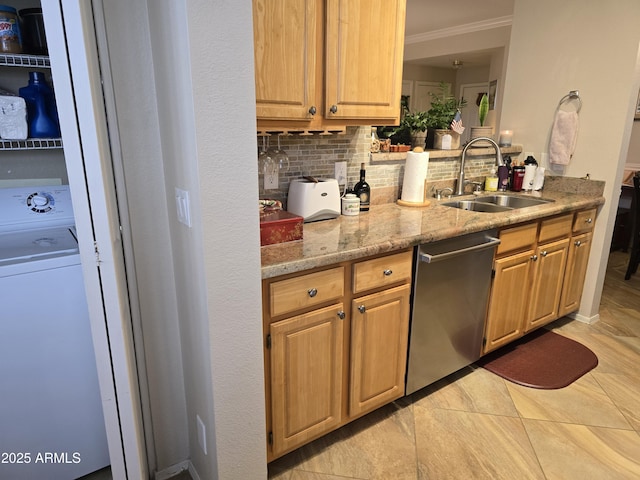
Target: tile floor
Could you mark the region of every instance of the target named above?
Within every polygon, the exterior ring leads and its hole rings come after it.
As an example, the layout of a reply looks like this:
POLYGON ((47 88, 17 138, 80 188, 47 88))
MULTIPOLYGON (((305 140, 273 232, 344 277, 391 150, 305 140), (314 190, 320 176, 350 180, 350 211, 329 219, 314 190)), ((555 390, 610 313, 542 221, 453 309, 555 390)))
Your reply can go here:
POLYGON ((610 258, 600 309, 600 322, 589 325, 563 318, 548 327, 593 349, 599 359, 599 366, 568 387, 557 390, 538 390, 515 385, 475 366, 469 367, 410 396, 394 402, 271 463, 268 477, 273 480, 307 480, 374 479, 387 480, 506 479, 611 480, 640 478, 640 272, 627 282, 623 281, 628 254, 613 252, 610 258))

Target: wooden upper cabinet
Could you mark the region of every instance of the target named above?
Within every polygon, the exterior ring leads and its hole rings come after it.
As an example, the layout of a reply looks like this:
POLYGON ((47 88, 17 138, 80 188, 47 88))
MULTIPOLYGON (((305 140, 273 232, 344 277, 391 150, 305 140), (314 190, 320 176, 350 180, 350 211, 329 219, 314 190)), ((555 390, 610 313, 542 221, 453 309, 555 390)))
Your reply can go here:
POLYGON ((253 0, 254 57, 255 65, 256 111, 259 128, 291 128, 328 129, 342 125, 397 124, 399 120, 403 61, 406 0, 253 0))
POLYGON ((315 106, 317 43, 318 11, 316 0, 253 0, 254 57, 255 71, 256 106, 258 118, 271 119, 311 120, 314 116, 308 111, 315 106))
POLYGON ((328 0, 326 15, 326 54, 325 117, 345 119, 398 118, 402 78, 402 66, 404 46, 404 29, 406 13, 406 0, 370 0, 366 1, 344 0, 328 0))

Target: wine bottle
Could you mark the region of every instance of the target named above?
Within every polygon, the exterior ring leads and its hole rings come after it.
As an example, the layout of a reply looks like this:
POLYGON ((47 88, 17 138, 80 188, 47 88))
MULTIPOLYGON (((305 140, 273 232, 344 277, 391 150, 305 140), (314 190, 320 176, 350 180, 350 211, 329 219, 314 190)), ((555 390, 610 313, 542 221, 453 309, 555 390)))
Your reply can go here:
POLYGON ((365 164, 361 163, 360 175, 360 179, 358 183, 354 186, 354 192, 360 199, 360 211, 368 211, 370 203, 370 188, 369 184, 365 181, 365 164))

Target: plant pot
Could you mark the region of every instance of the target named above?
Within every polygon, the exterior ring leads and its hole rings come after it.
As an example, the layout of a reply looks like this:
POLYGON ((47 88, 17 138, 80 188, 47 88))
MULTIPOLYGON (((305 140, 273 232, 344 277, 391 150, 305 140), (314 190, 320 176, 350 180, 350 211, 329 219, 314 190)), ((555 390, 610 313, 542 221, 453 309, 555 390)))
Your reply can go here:
MULTIPOLYGON (((472 126, 470 132, 470 140, 480 137, 487 137, 492 138, 493 132, 493 126, 472 126)), ((474 144, 474 146, 479 147, 488 147, 493 145, 486 141, 479 141, 474 144)))
POLYGON ((425 131, 412 131, 411 134, 411 142, 412 148, 420 147, 425 148, 426 142, 427 132, 425 131))
POLYGON ((434 149, 440 149, 447 150, 458 149, 460 146, 460 135, 452 130, 448 129, 435 129, 434 144, 434 149))
POLYGON ((426 145, 426 149, 434 149, 435 131, 433 128, 429 128, 427 131, 426 145))

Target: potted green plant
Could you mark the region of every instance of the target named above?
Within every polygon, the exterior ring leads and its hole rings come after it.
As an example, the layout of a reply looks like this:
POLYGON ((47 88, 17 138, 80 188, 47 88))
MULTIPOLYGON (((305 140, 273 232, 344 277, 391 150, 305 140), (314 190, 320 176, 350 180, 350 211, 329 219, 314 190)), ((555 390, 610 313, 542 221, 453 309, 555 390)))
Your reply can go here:
MULTIPOLYGON (((493 126, 485 126, 485 123, 489 108, 488 96, 485 92, 480 99, 478 106, 478 119, 481 126, 471 126, 470 137, 472 139, 480 137, 491 137, 493 134, 493 126)), ((489 142, 481 142, 476 143, 476 145, 481 146, 484 144, 489 147, 489 142)))
POLYGON ((425 147, 427 131, 429 124, 429 119, 426 111, 421 111, 411 112, 406 104, 402 104, 403 112, 399 126, 394 129, 393 136, 394 138, 404 140, 409 139, 413 148, 417 146, 425 147))
POLYGON ((404 116, 401 122, 401 126, 404 126, 410 133, 411 142, 412 148, 419 147, 425 147, 429 120, 428 113, 424 111, 411 112, 407 111, 404 116))
POLYGON ((427 113, 428 119, 428 127, 435 130, 434 148, 443 148, 442 141, 445 135, 451 135, 451 143, 448 148, 455 149, 459 148, 460 140, 458 134, 451 130, 451 124, 457 112, 466 105, 466 101, 462 99, 460 100, 456 99, 450 92, 449 84, 441 82, 439 86, 440 92, 438 93, 431 92, 431 106, 427 113))

